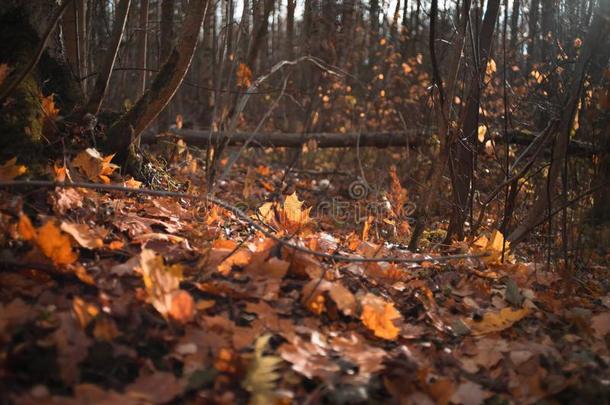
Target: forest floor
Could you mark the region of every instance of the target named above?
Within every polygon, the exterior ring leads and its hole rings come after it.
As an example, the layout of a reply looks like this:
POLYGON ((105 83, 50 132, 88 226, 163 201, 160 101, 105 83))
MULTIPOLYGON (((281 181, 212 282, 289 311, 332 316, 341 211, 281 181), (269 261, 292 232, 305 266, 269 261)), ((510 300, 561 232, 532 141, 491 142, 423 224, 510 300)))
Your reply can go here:
MULTIPOLYGON (((321 403, 471 404, 490 403, 605 403, 609 399, 610 296, 608 292, 608 257, 599 256, 584 268, 570 273, 547 267, 544 255, 509 255, 498 232, 481 232, 478 238, 454 244, 439 252, 442 231, 423 234, 422 253, 411 253, 403 246, 409 241, 411 197, 392 168, 382 177, 370 174, 380 192, 371 194, 372 185, 334 170, 328 173, 298 170, 289 174, 260 153, 257 164, 237 164, 231 175, 220 180, 215 195, 248 214, 192 196, 206 192, 198 161, 181 148, 169 160, 168 170, 185 193, 169 196, 130 191, 126 188, 171 187, 161 175, 145 185, 119 175, 119 169, 93 150, 82 151, 63 165, 49 165, 50 178, 115 185, 126 190, 56 187, 4 187, 0 189, 0 403, 121 403, 252 403, 256 404, 321 403), (451 259, 446 255, 467 255, 451 259)), ((6 183, 27 170, 12 160, 0 167, 0 179, 6 183)))

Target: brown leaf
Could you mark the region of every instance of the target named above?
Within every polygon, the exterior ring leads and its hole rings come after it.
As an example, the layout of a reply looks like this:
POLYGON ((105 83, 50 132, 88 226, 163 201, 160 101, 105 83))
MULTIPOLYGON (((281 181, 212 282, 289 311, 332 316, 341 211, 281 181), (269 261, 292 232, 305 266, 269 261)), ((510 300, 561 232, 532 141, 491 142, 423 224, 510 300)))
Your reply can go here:
POLYGON ((98 227, 92 228, 85 224, 81 224, 68 222, 61 222, 61 230, 71 235, 79 244, 81 246, 88 249, 94 249, 104 247, 103 239, 108 235, 108 231, 102 227, 98 227))
POLYGON ((130 397, 141 402, 156 404, 164 404, 171 401, 181 394, 184 390, 184 384, 175 377, 173 373, 163 372, 156 372, 152 374, 138 377, 135 381, 127 386, 125 390, 126 394, 130 397))
POLYGON ((115 155, 111 155, 104 157, 94 148, 89 148, 77 155, 72 162, 73 166, 78 169, 90 180, 96 182, 110 183, 110 179, 108 176, 112 175, 113 173, 119 166, 111 163, 110 162, 115 155))

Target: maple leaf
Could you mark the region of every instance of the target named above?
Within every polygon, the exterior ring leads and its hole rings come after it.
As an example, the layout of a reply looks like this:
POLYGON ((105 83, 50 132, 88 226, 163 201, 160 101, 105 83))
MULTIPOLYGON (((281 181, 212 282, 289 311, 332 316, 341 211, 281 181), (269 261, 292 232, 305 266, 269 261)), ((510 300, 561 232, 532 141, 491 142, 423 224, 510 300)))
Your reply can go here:
POLYGON ((242 387, 252 394, 250 403, 263 405, 273 403, 277 396, 275 392, 276 382, 280 376, 278 369, 282 361, 281 357, 265 355, 264 352, 272 335, 264 335, 256 339, 253 358, 248 366, 245 378, 242 383, 242 387))
POLYGON ((252 79, 252 72, 250 68, 245 64, 244 63, 240 63, 237 70, 236 74, 237 78, 237 86, 246 88, 250 87, 252 79))
POLYGON ((45 97, 41 97, 41 103, 42 109, 44 114, 47 119, 54 120, 59 117, 59 109, 55 106, 54 99, 54 94, 50 94, 49 96, 45 97))
POLYGON ((387 302, 380 297, 368 292, 362 300, 362 312, 360 318, 364 325, 372 331, 378 337, 389 340, 393 340, 397 338, 400 330, 392 321, 403 318, 392 303, 387 302))
POLYGON ((467 319, 464 321, 467 326, 470 327, 472 334, 477 336, 500 331, 507 329, 520 320, 527 316, 531 311, 527 308, 516 310, 508 307, 503 309, 499 312, 489 312, 485 313, 481 321, 476 321, 471 319, 467 319))
POLYGON ((194 314, 195 307, 191 296, 185 291, 179 289, 180 282, 183 278, 183 274, 182 267, 177 265, 167 266, 164 264, 163 257, 156 254, 153 250, 147 249, 143 249, 140 256, 140 261, 143 279, 148 298, 151 303, 160 314, 167 319, 170 316, 174 319, 180 322, 185 323, 191 320, 194 314))
POLYGON ((295 191, 294 193, 286 197, 282 208, 279 208, 277 203, 268 202, 259 207, 259 213, 265 222, 274 223, 274 224, 290 233, 295 232, 303 228, 311 222, 309 215, 311 208, 303 209, 303 202, 299 200, 295 191), (274 215, 277 211, 278 218, 274 215))
MULTIPOLYGON (((489 265, 496 265, 501 264, 504 239, 503 235, 500 231, 496 230, 492 234, 491 238, 488 239, 486 236, 482 236, 476 239, 473 243, 473 250, 477 253, 487 253, 488 255, 481 258, 483 262, 489 265)), ((505 259, 512 260, 507 253, 510 247, 510 243, 506 240, 505 247, 505 259)))
POLYGON ((110 179, 108 176, 112 175, 113 173, 119 166, 110 163, 115 154, 104 157, 94 148, 89 148, 80 153, 73 159, 72 164, 78 169, 90 180, 96 182, 101 180, 104 183, 110 183, 110 179))
POLYGON ((22 175, 27 172, 26 166, 16 164, 17 158, 13 157, 4 163, 0 168, 0 181, 10 181, 22 175))

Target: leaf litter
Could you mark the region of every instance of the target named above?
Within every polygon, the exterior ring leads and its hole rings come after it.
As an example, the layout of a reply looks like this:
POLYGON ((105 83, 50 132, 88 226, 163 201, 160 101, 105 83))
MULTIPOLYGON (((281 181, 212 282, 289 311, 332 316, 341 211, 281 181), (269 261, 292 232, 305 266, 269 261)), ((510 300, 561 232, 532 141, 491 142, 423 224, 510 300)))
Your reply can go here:
MULTIPOLYGON (((499 230, 453 245, 459 253, 486 253, 482 256, 436 262, 433 256, 393 248, 382 235, 400 241, 410 230, 399 214, 411 196, 401 184, 395 167, 388 171, 387 219, 369 217, 359 227, 340 227, 323 212, 313 210, 316 194, 302 189, 259 201, 246 211, 256 221, 262 221, 279 237, 311 250, 350 258, 409 257, 422 259, 419 263, 341 262, 300 252, 248 227, 228 210, 200 201, 74 188, 57 187, 29 196, 2 190, 0 212, 3 267, 0 273, 0 341, 2 345, 0 391, 14 403, 226 403, 279 404, 308 402, 477 404, 510 399, 519 403, 594 398, 608 389, 610 299, 595 276, 583 282, 584 294, 564 294, 565 280, 540 264, 521 262, 511 256, 499 230)), ((94 182, 136 188, 143 186, 131 178, 121 178, 111 158, 89 148, 72 159, 71 170, 53 165, 49 170, 59 181, 82 178, 94 182)), ((263 165, 247 172, 247 198, 271 197, 276 171, 263 165)), ((2 180, 11 180, 28 172, 13 159, 0 166, 2 180)), ((233 179, 222 193, 231 202, 231 195, 242 195, 241 183, 233 179)))

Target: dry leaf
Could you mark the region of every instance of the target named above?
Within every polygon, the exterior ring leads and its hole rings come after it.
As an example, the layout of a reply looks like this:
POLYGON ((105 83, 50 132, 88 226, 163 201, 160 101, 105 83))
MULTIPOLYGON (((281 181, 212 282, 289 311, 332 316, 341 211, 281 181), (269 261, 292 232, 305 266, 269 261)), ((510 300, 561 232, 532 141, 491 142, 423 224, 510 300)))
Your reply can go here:
POLYGON ((45 97, 41 97, 41 101, 42 109, 46 118, 53 120, 57 119, 59 115, 59 109, 55 106, 54 99, 54 94, 50 94, 49 96, 45 97))
POLYGON ((99 309, 93 304, 88 303, 79 297, 75 297, 73 300, 73 310, 80 324, 83 329, 87 327, 90 322, 99 314, 99 309))
MULTIPOLYGON (((501 263, 503 247, 504 237, 500 231, 494 230, 490 239, 484 236, 480 237, 473 242, 473 250, 477 253, 487 253, 488 256, 482 257, 483 262, 492 265, 500 264, 501 263)), ((505 247, 505 260, 510 258, 508 254, 510 243, 506 240, 505 247)))
POLYGON ((87 225, 67 222, 62 222, 61 226, 61 230, 71 235, 79 244, 81 246, 88 249, 94 249, 104 247, 103 238, 105 238, 108 233, 108 231, 101 227, 91 228, 87 225))
POLYGON ((489 312, 485 313, 482 320, 477 322, 471 319, 467 319, 463 322, 471 329, 473 335, 483 335, 489 333, 501 331, 510 327, 515 323, 527 316, 529 313, 529 309, 525 308, 517 310, 508 307, 503 309, 499 312, 489 312))
POLYGON ((0 168, 0 181, 11 181, 27 172, 26 166, 16 164, 18 158, 14 157, 4 163, 0 168))
POLYGON ((77 260, 78 255, 73 251, 71 241, 68 235, 62 233, 53 220, 49 220, 41 227, 37 231, 36 243, 42 252, 57 265, 67 265, 73 263, 77 260))
POLYGON ((250 87, 252 79, 252 72, 250 68, 244 63, 240 63, 236 72, 237 80, 237 86, 246 88, 250 87))
POLYGON ((77 155, 72 162, 73 166, 78 169, 90 180, 96 182, 101 180, 104 183, 110 183, 110 179, 108 176, 112 175, 113 173, 119 166, 110 163, 114 155, 104 157, 95 149, 89 148, 77 155))
POLYGON ((252 395, 250 403, 264 405, 273 403, 277 395, 275 392, 276 382, 280 376, 278 369, 282 361, 280 357, 264 354, 268 344, 271 335, 263 335, 256 340, 255 345, 254 356, 247 369, 246 375, 242 385, 252 395))
POLYGON ((400 314, 395 308, 393 303, 386 302, 381 298, 369 292, 362 300, 363 311, 360 318, 365 326, 374 332, 375 336, 389 340, 393 340, 397 338, 400 330, 394 323, 394 321, 402 318, 400 314))
POLYGON ((193 318, 194 310, 194 304, 190 295, 185 291, 181 291, 178 286, 183 277, 182 267, 177 265, 167 266, 164 264, 163 257, 148 249, 143 249, 140 256, 140 261, 143 277, 148 299, 158 312, 167 319, 170 316, 174 319, 180 322, 186 322, 193 318), (188 299, 184 294, 189 295, 188 299))

